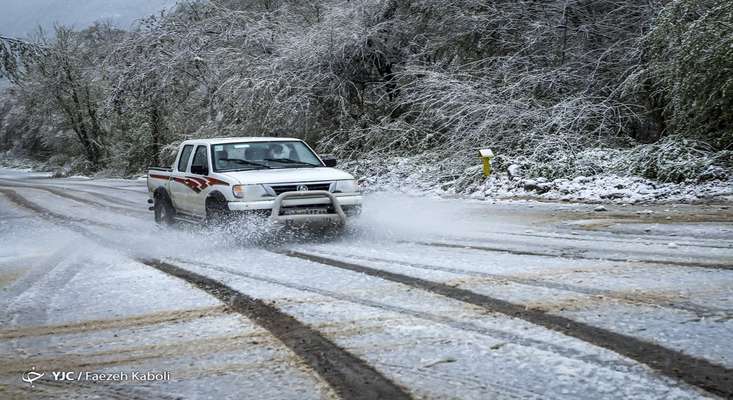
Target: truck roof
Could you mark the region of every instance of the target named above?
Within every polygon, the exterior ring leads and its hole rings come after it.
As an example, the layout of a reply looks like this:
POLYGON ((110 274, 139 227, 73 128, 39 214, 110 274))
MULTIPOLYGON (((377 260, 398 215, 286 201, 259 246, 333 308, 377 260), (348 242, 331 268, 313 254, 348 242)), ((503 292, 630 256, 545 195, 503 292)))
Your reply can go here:
POLYGON ((219 144, 228 143, 251 142, 280 141, 292 141, 296 140, 299 141, 301 140, 296 138, 282 137, 223 137, 219 138, 193 139, 184 141, 183 144, 219 144))

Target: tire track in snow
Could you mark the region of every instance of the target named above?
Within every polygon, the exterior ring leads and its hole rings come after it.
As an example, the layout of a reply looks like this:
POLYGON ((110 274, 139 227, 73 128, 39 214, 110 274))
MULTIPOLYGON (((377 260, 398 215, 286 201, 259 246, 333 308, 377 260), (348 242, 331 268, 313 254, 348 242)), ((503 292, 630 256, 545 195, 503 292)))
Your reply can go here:
POLYGON ((139 193, 137 194, 147 195, 147 190, 141 190, 124 187, 111 186, 94 184, 78 182, 65 182, 66 186, 79 186, 92 188, 116 190, 121 191, 139 193))
POLYGON ((411 399, 409 394, 365 362, 338 346, 314 329, 261 300, 253 298, 215 280, 160 260, 141 260, 147 265, 169 275, 182 279, 215 297, 235 311, 241 314, 267 330, 304 361, 334 389, 343 399, 411 399))
POLYGON ((132 205, 133 203, 123 202, 116 198, 105 194, 79 190, 70 189, 66 187, 60 187, 52 185, 36 185, 0 179, 0 187, 15 188, 22 188, 42 190, 56 195, 62 197, 82 203, 115 211, 128 215, 134 214, 143 215, 148 213, 139 209, 129 208, 124 206, 126 203, 132 205), (83 193, 98 197, 110 203, 114 203, 118 205, 107 204, 71 194, 69 192, 83 193))
MULTIPOLYGON (((17 359, 6 359, 0 366, 0 376, 16 375, 27 371, 29 365, 43 366, 45 370, 66 371, 77 371, 82 370, 89 371, 134 365, 139 367, 141 363, 161 364, 176 358, 185 357, 192 358, 203 355, 241 351, 243 347, 262 345, 266 347, 278 346, 277 340, 264 330, 262 334, 249 332, 239 335, 207 336, 203 339, 186 340, 177 336, 172 343, 164 341, 151 345, 124 345, 108 350, 78 353, 74 352, 66 353, 57 353, 49 357, 38 357, 38 354, 17 359)), ((287 354, 279 357, 271 357, 255 360, 257 364, 266 365, 270 359, 285 362, 295 362, 296 355, 287 354)), ((182 376, 180 370, 175 376, 182 376)), ((187 371, 187 375, 196 376, 187 371)), ((166 325, 172 326, 171 322, 166 325)))
POLYGON ((376 257, 361 256, 316 250, 308 250, 309 252, 329 256, 341 257, 350 259, 384 263, 407 266, 411 268, 444 272, 490 279, 498 281, 507 281, 527 286, 538 287, 594 296, 602 296, 632 304, 640 304, 685 311, 693 313, 699 317, 706 317, 724 314, 727 318, 733 316, 733 310, 703 306, 691 302, 681 301, 670 303, 662 300, 656 301, 649 299, 636 298, 632 295, 626 295, 611 290, 597 289, 530 278, 525 278, 508 275, 494 274, 478 271, 409 262, 376 257))
MULTIPOLYGON (((341 396, 346 399, 412 399, 405 390, 388 379, 364 361, 339 347, 314 329, 302 323, 293 317, 262 301, 237 291, 217 281, 165 262, 158 260, 137 260, 168 275, 182 279, 220 300, 231 309, 243 315, 268 331, 305 362, 341 396)), ((0 188, 0 192, 13 202, 57 223, 71 221, 76 222, 93 223, 95 222, 69 217, 52 212, 26 199, 14 191, 0 188)), ((117 247, 117 245, 81 227, 64 225, 106 245, 117 247)))
POLYGON ((42 257, 36 256, 32 257, 31 266, 17 279, 11 284, 3 288, 2 292, 0 292, 0 310, 2 310, 2 318, 0 322, 10 323, 10 320, 5 321, 10 315, 10 310, 14 301, 28 290, 37 285, 42 284, 43 280, 49 279, 47 275, 51 273, 58 268, 65 253, 65 249, 61 249, 42 257))
POLYGON ((10 322, 14 325, 38 325, 46 323, 48 316, 48 311, 45 305, 52 303, 58 289, 64 287, 75 278, 82 266, 81 264, 73 260, 62 259, 60 256, 43 274, 41 278, 33 282, 14 298, 8 301, 3 311, 10 318, 10 322))
POLYGON ((24 326, 0 330, 0 339, 15 339, 33 336, 39 336, 69 334, 85 332, 135 327, 159 324, 170 322, 183 322, 205 317, 217 316, 223 314, 225 310, 224 306, 182 310, 164 311, 122 318, 116 318, 101 320, 85 320, 80 322, 51 325, 24 326))
POLYGON ((139 210, 107 204, 70 194, 68 191, 62 189, 45 186, 35 185, 16 185, 0 183, 0 187, 11 188, 25 188, 45 191, 53 194, 57 196, 72 200, 83 204, 90 205, 95 207, 102 208, 129 216, 135 216, 148 215, 146 211, 139 210))
POLYGON ((565 347, 499 330, 488 328, 472 323, 462 321, 449 317, 409 309, 398 306, 305 285, 236 270, 229 268, 202 262, 176 259, 174 261, 242 277, 248 279, 275 285, 351 303, 390 312, 396 313, 439 324, 455 329, 467 332, 474 333, 526 347, 533 348, 554 353, 561 356, 601 366, 621 369, 628 368, 629 364, 603 361, 592 355, 588 355, 574 349, 565 347))
POLYGON ((544 257, 574 259, 579 260, 589 260, 647 264, 674 266, 697 268, 704 268, 728 270, 733 270, 733 264, 729 264, 721 262, 692 262, 669 260, 637 260, 598 256, 600 257, 585 256, 566 252, 562 252, 555 254, 548 252, 543 252, 520 250, 469 244, 452 243, 442 242, 404 241, 398 241, 398 243, 409 244, 415 244, 423 246, 481 251, 490 252, 498 252, 516 255, 537 256, 544 257))
POLYGON ((53 185, 47 185, 57 188, 78 193, 82 193, 91 195, 97 197, 110 203, 113 203, 123 207, 138 207, 142 204, 146 204, 143 202, 136 202, 122 198, 117 197, 96 191, 92 191, 76 188, 72 189, 67 186, 53 185))
MULTIPOLYGON (((568 241, 591 242, 596 242, 600 241, 612 243, 635 244, 639 243, 638 234, 635 239, 616 239, 607 235, 598 235, 592 238, 561 234, 554 235, 550 234, 530 233, 504 232, 496 232, 492 231, 487 234, 495 234, 525 237, 534 237, 544 239, 564 240, 568 241)), ((682 242, 675 242, 678 246, 685 247, 695 247, 721 249, 731 249, 731 246, 715 245, 702 243, 682 242)), ((668 236, 665 241, 657 235, 652 237, 646 237, 641 241, 646 242, 651 242, 655 245, 663 246, 673 239, 679 239, 679 237, 668 236)), ((470 240, 481 240, 481 238, 473 238, 467 237, 461 239, 470 240)))
POLYGON ((91 191, 78 189, 70 189, 66 187, 59 186, 59 187, 72 192, 88 194, 101 199, 110 203, 113 203, 123 207, 123 208, 132 207, 140 207, 141 203, 113 196, 95 191, 91 191))
POLYGON ((280 254, 388 280, 471 304, 512 317, 521 319, 607 349, 646 365, 664 375, 680 380, 716 395, 726 398, 733 398, 733 370, 701 358, 696 357, 630 336, 618 333, 539 310, 529 309, 522 305, 495 298, 436 282, 311 254, 292 250, 278 250, 280 254))
MULTIPOLYGON (((119 229, 119 227, 114 225, 90 220, 77 217, 72 217, 54 212, 38 205, 22 196, 12 189, 0 188, 0 192, 9 200, 19 206, 34 212, 56 223, 65 222, 73 222, 90 225, 94 225, 107 228, 119 229)), ((71 227, 68 225, 62 225, 65 227, 71 227)), ((73 229, 77 231, 79 229, 73 229)))

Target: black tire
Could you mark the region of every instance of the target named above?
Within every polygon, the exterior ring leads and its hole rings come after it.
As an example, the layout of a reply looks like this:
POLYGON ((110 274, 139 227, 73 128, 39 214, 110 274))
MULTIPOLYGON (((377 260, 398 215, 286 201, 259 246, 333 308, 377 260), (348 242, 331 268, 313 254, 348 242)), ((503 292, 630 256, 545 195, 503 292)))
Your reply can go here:
POLYGON ((226 201, 223 197, 217 196, 212 196, 206 200, 206 224, 209 226, 222 226, 228 222, 230 214, 226 201))
POLYGON ((341 222, 335 223, 331 226, 329 234, 330 233, 331 237, 336 238, 341 236, 344 235, 347 229, 347 225, 345 221, 341 222))
POLYGON ((162 225, 170 225, 174 224, 176 211, 172 205, 170 200, 166 194, 160 194, 155 197, 154 210, 155 223, 162 225))
POLYGON ((343 206, 342 208, 344 212, 347 217, 357 217, 361 215, 362 211, 362 206, 360 205, 356 205, 352 206, 343 206))

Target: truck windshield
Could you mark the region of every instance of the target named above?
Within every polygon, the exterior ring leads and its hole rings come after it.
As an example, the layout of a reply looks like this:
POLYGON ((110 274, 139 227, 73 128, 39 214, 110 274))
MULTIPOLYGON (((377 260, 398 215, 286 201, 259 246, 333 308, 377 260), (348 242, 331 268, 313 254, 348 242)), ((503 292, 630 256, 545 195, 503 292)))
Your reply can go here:
POLYGON ((302 141, 274 141, 272 142, 254 142, 214 144, 212 149, 215 171, 220 172, 243 170, 264 169, 299 168, 322 167, 322 163, 314 153, 302 141))

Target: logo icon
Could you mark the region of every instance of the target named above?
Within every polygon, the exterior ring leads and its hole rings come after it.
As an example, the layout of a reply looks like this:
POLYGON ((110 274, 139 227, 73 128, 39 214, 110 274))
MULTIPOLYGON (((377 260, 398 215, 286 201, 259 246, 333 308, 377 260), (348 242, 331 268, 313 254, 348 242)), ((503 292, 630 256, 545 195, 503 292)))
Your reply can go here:
POLYGON ((309 191, 309 190, 308 186, 304 185, 298 185, 296 189, 298 191, 309 191))
POLYGON ((41 373, 35 372, 35 365, 31 370, 26 372, 22 374, 21 379, 23 382, 27 382, 28 383, 33 387, 33 382, 34 382, 39 379, 45 375, 45 373, 41 373))

